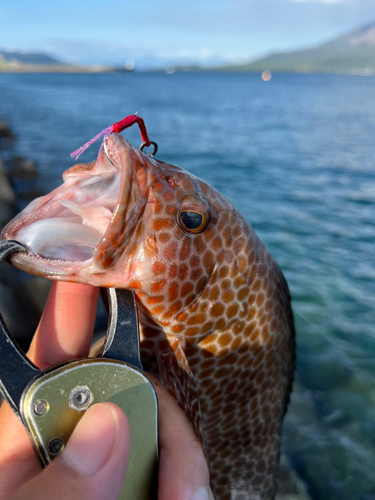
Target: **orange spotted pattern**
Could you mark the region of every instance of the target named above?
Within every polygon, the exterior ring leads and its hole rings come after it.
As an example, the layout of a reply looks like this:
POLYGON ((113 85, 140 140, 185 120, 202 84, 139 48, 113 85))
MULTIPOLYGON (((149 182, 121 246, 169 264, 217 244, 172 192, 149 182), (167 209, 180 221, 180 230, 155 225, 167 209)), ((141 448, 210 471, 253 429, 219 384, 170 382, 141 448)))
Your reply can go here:
POLYGON ((247 222, 221 194, 201 180, 176 167, 151 159, 139 158, 148 165, 150 188, 149 203, 138 229, 139 245, 152 236, 154 243, 151 272, 140 279, 141 291, 137 293, 142 330, 141 343, 144 368, 158 375, 188 415, 205 447, 210 467, 212 489, 217 500, 272 499, 275 494, 275 475, 278 465, 280 427, 290 393, 294 366, 294 328, 288 288, 280 270, 247 222), (190 197, 196 210, 209 209, 209 222, 201 233, 191 234, 183 230, 178 222, 182 201, 185 205, 190 197))
MULTIPOLYGON (((275 475, 278 465, 280 428, 290 392, 294 367, 294 328, 288 288, 279 268, 244 218, 218 191, 182 169, 156 160, 136 150, 121 136, 113 133, 106 141, 107 154, 113 158, 114 170, 102 155, 96 165, 74 167, 73 171, 82 170, 82 177, 97 175, 99 181, 111 171, 112 180, 119 172, 121 181, 117 205, 105 234, 88 264, 71 262, 65 265, 61 276, 55 272, 64 263, 26 256, 17 254, 11 261, 22 269, 60 279, 88 283, 97 286, 133 289, 137 297, 141 327, 142 362, 145 369, 157 375, 185 411, 205 449, 209 463, 212 487, 216 500, 272 500, 275 494, 275 475), (191 213, 195 218, 196 226, 190 221, 191 213)), ((5 233, 6 237, 17 239, 17 229, 30 218, 31 205, 22 221, 22 214, 12 222, 5 233)), ((70 193, 71 185, 67 180, 67 186, 57 190, 38 202, 43 207, 70 193)))

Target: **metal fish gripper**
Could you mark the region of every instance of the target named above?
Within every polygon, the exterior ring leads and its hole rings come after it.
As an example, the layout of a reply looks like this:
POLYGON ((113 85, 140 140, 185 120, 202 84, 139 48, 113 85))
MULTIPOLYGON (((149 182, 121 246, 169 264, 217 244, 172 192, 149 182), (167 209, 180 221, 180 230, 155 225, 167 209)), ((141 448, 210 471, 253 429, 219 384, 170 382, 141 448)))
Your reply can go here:
MULTIPOLYGON (((93 403, 112 402, 120 407, 127 415, 130 425, 132 437, 132 447, 126 475, 119 500, 156 500, 158 469, 157 400, 155 391, 150 381, 143 371, 140 359, 140 351, 137 309, 133 292, 109 288, 108 295, 110 312, 108 329, 104 344, 98 356, 94 358, 77 359, 42 371, 30 361, 19 347, 13 338, 0 313, 0 392, 26 428, 33 442, 35 451, 43 467, 47 466, 63 449, 75 427, 86 411, 93 403)), ((15 252, 25 252, 26 248, 15 240, 0 241, 0 264, 15 252)))

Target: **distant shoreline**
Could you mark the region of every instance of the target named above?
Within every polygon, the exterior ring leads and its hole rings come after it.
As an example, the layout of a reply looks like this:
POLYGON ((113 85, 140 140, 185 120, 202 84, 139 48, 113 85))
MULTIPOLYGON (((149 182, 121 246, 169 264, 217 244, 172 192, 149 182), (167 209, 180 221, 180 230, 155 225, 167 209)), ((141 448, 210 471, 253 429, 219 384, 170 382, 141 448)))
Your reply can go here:
POLYGON ((45 65, 23 64, 17 65, 0 65, 0 73, 102 73, 115 72, 119 71, 118 69, 109 67, 101 66, 85 66, 63 65, 50 65, 52 64, 45 65))
MULTIPOLYGON (((163 73, 171 75, 178 73, 223 73, 262 74, 263 70, 259 69, 244 69, 235 66, 231 67, 216 67, 210 68, 190 67, 175 67, 145 70, 129 70, 123 68, 104 66, 92 66, 56 65, 44 65, 20 64, 18 65, 0 65, 0 73, 57 73, 84 74, 107 73, 163 73)), ((365 71, 319 71, 273 70, 272 74, 279 74, 334 75, 357 76, 375 76, 375 72, 365 71)))

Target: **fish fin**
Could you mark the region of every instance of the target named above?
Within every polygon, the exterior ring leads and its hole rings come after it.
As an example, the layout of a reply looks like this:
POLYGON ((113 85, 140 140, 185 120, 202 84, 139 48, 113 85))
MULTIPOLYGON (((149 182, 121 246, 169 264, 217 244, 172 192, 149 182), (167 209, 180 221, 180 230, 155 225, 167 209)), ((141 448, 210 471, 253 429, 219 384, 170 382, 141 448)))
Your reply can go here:
POLYGON ((280 290, 281 291, 280 295, 284 303, 284 308, 286 317, 286 321, 290 332, 288 346, 288 356, 285 356, 284 362, 285 364, 285 371, 289 373, 289 383, 285 395, 284 410, 284 414, 286 413, 288 404, 289 404, 294 378, 294 374, 296 366, 296 336, 293 312, 291 305, 291 297, 288 285, 282 272, 275 262, 276 273, 278 274, 280 290))
POLYGON ((204 447, 203 433, 201 419, 201 413, 199 396, 195 380, 191 370, 183 348, 179 340, 175 340, 169 350, 162 352, 157 355, 157 359, 159 368, 159 377, 162 383, 165 387, 174 397, 177 401, 180 407, 185 413, 190 421, 199 440, 204 447))
POLYGON ((195 379, 180 340, 175 337, 168 338, 162 327, 153 320, 141 302, 137 300, 140 323, 141 357, 144 370, 157 376, 162 384, 177 401, 180 407, 185 413, 189 419, 200 442, 204 445, 201 418, 200 402, 195 379))

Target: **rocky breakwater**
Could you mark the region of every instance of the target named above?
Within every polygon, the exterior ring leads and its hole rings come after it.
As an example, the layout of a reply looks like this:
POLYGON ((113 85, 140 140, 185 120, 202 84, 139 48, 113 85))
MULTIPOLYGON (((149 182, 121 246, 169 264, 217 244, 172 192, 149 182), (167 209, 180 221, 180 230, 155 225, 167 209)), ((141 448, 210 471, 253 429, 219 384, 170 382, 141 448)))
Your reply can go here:
MULTIPOLYGON (((9 329, 21 347, 26 351, 38 324, 50 286, 50 281, 40 277, 30 276, 7 264, 3 264, 0 269, 0 310, 9 329)), ((20 210, 19 202, 28 200, 42 194, 36 189, 32 187, 32 181, 37 178, 37 171, 33 162, 28 159, 14 155, 15 136, 9 127, 4 121, 0 121, 0 231, 20 210), (24 191, 16 190, 14 185, 26 179, 28 180, 28 189, 24 191)))

